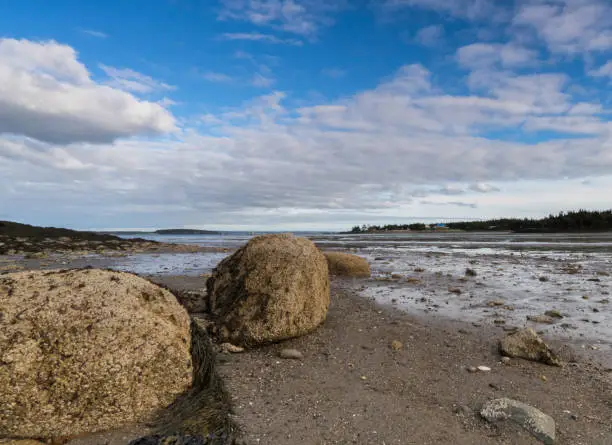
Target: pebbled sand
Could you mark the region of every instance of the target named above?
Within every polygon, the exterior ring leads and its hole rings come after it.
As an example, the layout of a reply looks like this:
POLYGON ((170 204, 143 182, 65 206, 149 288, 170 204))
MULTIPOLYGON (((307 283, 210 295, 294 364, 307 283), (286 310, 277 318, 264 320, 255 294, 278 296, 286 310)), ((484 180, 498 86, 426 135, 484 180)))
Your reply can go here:
MULTIPOLYGON (((332 283, 332 302, 327 319, 318 330, 307 336, 239 354, 218 356, 219 368, 235 401, 237 418, 243 425, 248 440, 253 443, 282 445, 361 444, 378 444, 535 445, 539 443, 529 433, 511 425, 492 426, 478 416, 478 412, 485 401, 495 398, 508 397, 530 404, 553 417, 557 425, 557 443, 563 445, 612 445, 612 373, 587 359, 561 368, 514 359, 507 365, 500 364, 496 340, 504 335, 503 331, 459 322, 434 322, 381 306, 355 294, 354 289, 368 282, 335 279, 332 283), (282 360, 278 355, 283 348, 296 348, 304 354, 304 360, 282 360), (492 368, 491 372, 468 373, 464 367, 481 365, 492 368), (396 352, 390 347, 393 340, 401 341, 403 348, 396 352)), ((202 288, 202 280, 176 277, 155 277, 177 288, 202 288)))

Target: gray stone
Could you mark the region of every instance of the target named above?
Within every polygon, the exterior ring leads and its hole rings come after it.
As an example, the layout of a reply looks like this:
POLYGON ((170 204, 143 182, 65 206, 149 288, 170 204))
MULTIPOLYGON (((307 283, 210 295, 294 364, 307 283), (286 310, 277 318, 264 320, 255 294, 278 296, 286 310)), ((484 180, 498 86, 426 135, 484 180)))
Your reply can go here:
POLYGON ((519 425, 529 432, 540 441, 547 445, 552 445, 555 441, 555 422, 550 416, 531 406, 518 401, 506 398, 502 398, 489 401, 485 404, 480 413, 483 418, 490 422, 506 421, 510 421, 519 425))
POLYGON ((530 327, 516 332, 507 336, 501 340, 499 345, 500 351, 504 356, 516 358, 521 358, 533 361, 536 361, 555 366, 561 366, 561 361, 557 356, 536 333, 530 327))
POLYGON ((303 358, 303 354, 299 351, 295 349, 284 349, 280 351, 279 356, 284 359, 295 359, 300 360, 303 358))

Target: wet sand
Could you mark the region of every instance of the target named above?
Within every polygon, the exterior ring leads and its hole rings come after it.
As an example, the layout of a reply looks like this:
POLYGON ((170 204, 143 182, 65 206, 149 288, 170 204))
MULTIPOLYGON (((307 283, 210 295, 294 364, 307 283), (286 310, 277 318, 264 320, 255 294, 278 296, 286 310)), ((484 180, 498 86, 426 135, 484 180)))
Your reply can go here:
MULTIPOLYGON (((612 445, 612 392, 611 371, 555 342, 564 359, 576 362, 560 368, 514 359, 507 365, 501 364, 496 343, 503 333, 487 326, 476 327, 466 322, 437 321, 413 316, 359 296, 354 290, 368 281, 334 279, 332 289, 332 304, 326 321, 311 335, 239 354, 218 356, 220 372, 225 379, 235 403, 237 419, 243 426, 247 439, 254 444, 392 444, 523 445, 540 443, 524 431, 507 425, 491 426, 479 417, 478 412, 483 403, 492 398, 510 397, 532 405, 551 415, 557 423, 557 443, 569 445, 612 445), (304 360, 284 360, 277 357, 281 348, 296 348, 304 354, 304 360), (467 366, 489 365, 491 372, 468 373, 467 366), (394 339, 403 343, 403 350, 393 351, 390 346, 394 339)), ((177 289, 198 289, 203 287, 205 279, 196 277, 158 276, 153 279, 177 289)))

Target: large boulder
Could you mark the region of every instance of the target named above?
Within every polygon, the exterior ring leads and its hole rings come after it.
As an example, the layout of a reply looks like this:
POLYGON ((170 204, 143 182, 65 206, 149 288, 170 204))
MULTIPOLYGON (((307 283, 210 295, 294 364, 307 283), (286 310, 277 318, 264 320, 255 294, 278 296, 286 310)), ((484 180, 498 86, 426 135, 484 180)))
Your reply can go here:
POLYGON ((370 266, 366 259, 355 255, 339 252, 326 252, 325 256, 327 260, 330 275, 353 277, 363 277, 365 278, 370 277, 371 273, 370 266))
POLYGON ((325 257, 310 240, 284 234, 259 236, 252 239, 244 246, 218 265, 207 282, 209 310, 216 320, 217 334, 221 340, 248 347, 303 335, 313 330, 325 319, 330 301, 330 287, 327 263, 325 257))
POLYGON ((115 428, 125 423, 145 420, 160 408, 167 406, 192 384, 192 367, 190 351, 190 318, 171 293, 143 279, 131 274, 91 269, 86 270, 22 272, 0 276, 0 436, 44 438, 63 437, 115 428))
POLYGON ((526 328, 513 333, 502 339, 499 344, 499 348, 502 355, 509 357, 522 358, 528 360, 540 362, 554 366, 561 366, 561 360, 537 334, 532 328, 526 328))

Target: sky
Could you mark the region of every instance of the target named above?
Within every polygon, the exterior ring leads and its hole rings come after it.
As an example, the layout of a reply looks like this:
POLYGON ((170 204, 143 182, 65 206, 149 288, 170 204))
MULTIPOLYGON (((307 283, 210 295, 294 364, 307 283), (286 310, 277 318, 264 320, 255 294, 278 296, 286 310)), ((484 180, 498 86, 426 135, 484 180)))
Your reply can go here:
POLYGON ((612 3, 608 0, 305 0, 108 0, 101 2, 74 0, 0 1, 0 219, 84 229, 189 227, 228 230, 335 230, 363 224, 503 217, 539 217, 569 209, 604 209, 612 207, 612 3))

